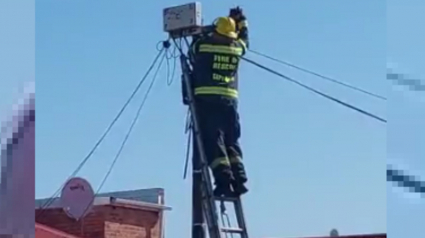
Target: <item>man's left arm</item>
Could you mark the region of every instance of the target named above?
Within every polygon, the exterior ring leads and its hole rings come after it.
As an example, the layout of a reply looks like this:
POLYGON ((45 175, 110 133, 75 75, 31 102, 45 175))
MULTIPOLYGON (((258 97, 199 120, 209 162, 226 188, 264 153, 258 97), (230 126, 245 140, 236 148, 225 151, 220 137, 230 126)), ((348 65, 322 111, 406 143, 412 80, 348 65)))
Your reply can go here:
POLYGON ((189 60, 193 67, 194 63, 195 65, 197 55, 198 53, 199 45, 202 39, 202 37, 194 37, 193 40, 189 46, 188 51, 188 56, 189 60))
POLYGON ((243 42, 248 50, 249 46, 249 41, 248 26, 248 22, 244 16, 243 19, 244 20, 239 21, 238 23, 239 35, 238 33, 239 40, 243 42))
MULTIPOLYGON (((192 68, 196 67, 196 59, 199 47, 202 37, 194 37, 193 40, 190 45, 188 51, 188 56, 190 63, 192 66, 192 68)), ((182 89, 181 87, 182 96, 182 100, 184 105, 188 105, 189 104, 188 93, 185 83, 185 79, 183 74, 182 73, 181 83, 182 89)), ((187 72, 188 79, 192 85, 193 88, 193 72, 187 72)))
POLYGON ((235 21, 237 25, 238 36, 238 40, 242 43, 243 43, 246 49, 249 48, 249 39, 248 26, 248 22, 246 17, 243 12, 241 8, 237 7, 230 10, 229 17, 233 18, 235 21))

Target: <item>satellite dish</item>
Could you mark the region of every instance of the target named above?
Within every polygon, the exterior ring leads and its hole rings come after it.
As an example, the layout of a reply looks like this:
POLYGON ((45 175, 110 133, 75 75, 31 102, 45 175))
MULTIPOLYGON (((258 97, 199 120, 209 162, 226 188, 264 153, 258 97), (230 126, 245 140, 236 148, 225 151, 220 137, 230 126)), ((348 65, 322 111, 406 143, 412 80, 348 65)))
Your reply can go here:
POLYGON ((339 232, 335 229, 332 229, 330 233, 330 237, 338 237, 339 236, 339 232))
POLYGON ((78 220, 85 216, 91 209, 93 205, 95 195, 93 190, 91 186, 87 180, 77 177, 75 177, 68 180, 62 190, 60 199, 64 212, 71 218, 78 220))

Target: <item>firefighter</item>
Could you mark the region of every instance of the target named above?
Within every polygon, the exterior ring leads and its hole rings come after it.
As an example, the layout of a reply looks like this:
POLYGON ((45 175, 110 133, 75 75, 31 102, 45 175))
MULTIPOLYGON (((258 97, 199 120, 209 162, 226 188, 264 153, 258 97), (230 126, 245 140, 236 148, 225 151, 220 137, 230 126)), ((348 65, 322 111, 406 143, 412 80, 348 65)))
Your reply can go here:
MULTIPOLYGON (((239 196, 249 191, 245 185, 247 178, 242 158, 242 151, 239 142, 241 131, 238 110, 238 69, 240 58, 247 51, 248 35, 246 18, 240 8, 232 9, 228 17, 218 17, 214 24, 214 31, 193 41, 189 50, 189 55, 193 68, 191 77, 197 117, 203 142, 206 157, 215 179, 214 196, 239 196)), ((184 104, 187 104, 186 97, 184 96, 184 104)))

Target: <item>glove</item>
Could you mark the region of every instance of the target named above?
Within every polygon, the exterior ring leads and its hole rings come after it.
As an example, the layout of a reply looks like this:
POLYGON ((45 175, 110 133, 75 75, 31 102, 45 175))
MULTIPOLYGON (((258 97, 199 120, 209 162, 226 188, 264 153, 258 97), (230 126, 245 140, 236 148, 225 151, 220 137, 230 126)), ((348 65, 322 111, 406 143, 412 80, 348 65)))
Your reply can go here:
POLYGON ((233 18, 237 24, 242 21, 245 21, 246 20, 246 16, 243 14, 243 10, 239 7, 234 8, 230 9, 229 17, 233 18))
POLYGON ((229 17, 230 17, 234 19, 237 25, 238 30, 240 30, 243 28, 248 26, 247 22, 247 18, 246 17, 243 13, 243 10, 239 7, 235 7, 237 8, 233 8, 230 10, 229 17))

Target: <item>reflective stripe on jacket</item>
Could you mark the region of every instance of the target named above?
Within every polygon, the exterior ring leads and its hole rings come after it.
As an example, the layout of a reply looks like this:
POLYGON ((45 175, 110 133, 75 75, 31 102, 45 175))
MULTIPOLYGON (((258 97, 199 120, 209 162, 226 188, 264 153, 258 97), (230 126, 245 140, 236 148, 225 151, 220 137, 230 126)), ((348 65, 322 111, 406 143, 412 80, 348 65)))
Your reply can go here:
POLYGON ((190 50, 190 54, 192 54, 194 69, 193 68, 194 81, 193 83, 195 96, 216 96, 234 99, 238 99, 238 79, 237 75, 239 66, 240 57, 246 53, 246 44, 241 40, 222 39, 212 36, 206 36, 193 43, 190 50))

